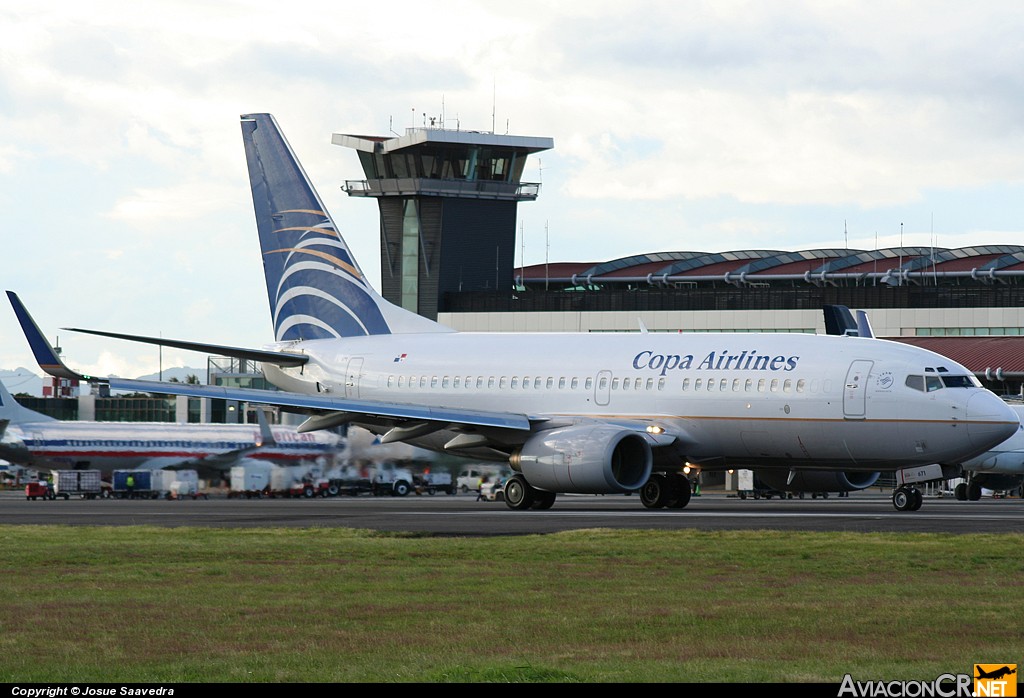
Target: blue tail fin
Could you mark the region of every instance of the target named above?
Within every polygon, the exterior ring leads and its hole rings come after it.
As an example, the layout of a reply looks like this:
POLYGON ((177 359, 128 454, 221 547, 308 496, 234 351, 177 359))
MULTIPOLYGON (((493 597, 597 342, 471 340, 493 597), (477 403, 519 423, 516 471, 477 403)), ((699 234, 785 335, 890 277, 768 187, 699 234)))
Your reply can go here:
POLYGON ((284 341, 414 332, 450 331, 440 325, 388 303, 369 284, 271 114, 248 114, 240 118, 276 341, 284 341))

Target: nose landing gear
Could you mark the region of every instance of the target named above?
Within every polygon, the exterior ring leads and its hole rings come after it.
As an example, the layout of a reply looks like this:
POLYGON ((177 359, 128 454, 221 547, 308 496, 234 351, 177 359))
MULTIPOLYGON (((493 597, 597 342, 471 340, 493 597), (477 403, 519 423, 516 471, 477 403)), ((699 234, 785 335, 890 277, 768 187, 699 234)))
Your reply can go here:
POLYGON ((892 497, 892 501, 894 506, 897 511, 916 511, 921 508, 923 500, 922 492, 916 487, 909 485, 901 485, 894 490, 892 497))

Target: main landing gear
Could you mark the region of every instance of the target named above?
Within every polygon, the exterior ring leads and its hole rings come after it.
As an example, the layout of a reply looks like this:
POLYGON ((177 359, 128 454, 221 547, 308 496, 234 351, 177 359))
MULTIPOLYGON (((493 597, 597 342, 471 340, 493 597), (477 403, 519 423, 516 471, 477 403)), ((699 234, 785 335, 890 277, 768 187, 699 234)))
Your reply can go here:
POLYGON ((521 474, 516 474, 507 480, 504 489, 504 498, 507 506, 514 510, 537 509, 550 509, 554 504, 556 497, 556 493, 537 489, 531 486, 521 474))
POLYGON ((639 493, 642 504, 648 508, 671 508, 675 509, 684 508, 690 501, 692 493, 690 481, 682 474, 670 474, 654 473, 640 489, 639 493))
POLYGON ((916 487, 909 485, 901 485, 894 490, 892 497, 893 505, 897 511, 916 511, 921 508, 923 500, 922 492, 916 487))

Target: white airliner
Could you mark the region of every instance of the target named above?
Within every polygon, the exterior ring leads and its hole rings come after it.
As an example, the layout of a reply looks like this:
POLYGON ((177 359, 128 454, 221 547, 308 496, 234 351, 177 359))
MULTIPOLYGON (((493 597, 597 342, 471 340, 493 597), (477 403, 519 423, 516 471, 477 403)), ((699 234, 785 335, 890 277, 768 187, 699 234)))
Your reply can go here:
MULTIPOLYGON (((437 451, 509 463, 516 474, 506 484, 505 501, 511 509, 549 508, 559 493, 636 493, 647 508, 686 507, 692 490, 683 468, 714 470, 745 467, 776 471, 791 477, 816 473, 831 477, 939 463, 961 463, 1012 436, 1019 423, 1015 414, 962 366, 927 350, 872 338, 819 335, 725 333, 514 334, 457 332, 385 301, 369 284, 271 115, 253 114, 240 117, 276 341, 262 351, 88 330, 77 331, 262 361, 263 373, 285 393, 109 379, 110 388, 217 397, 275 405, 310 415, 299 431, 310 431, 342 423, 359 424, 389 441, 402 441, 437 451)), ((895 508, 910 511, 921 506, 920 491, 909 485, 893 493, 895 508)))
MULTIPOLYGON (((252 462, 267 462, 284 467, 307 468, 319 462, 326 471, 334 455, 343 448, 343 438, 334 432, 300 433, 293 427, 268 425, 262 417, 259 425, 242 425, 118 422, 62 421, 28 409, 18 403, 0 382, 0 458, 39 471, 86 469, 99 469, 107 479, 114 470, 171 468, 196 470, 203 477, 226 476, 234 466, 252 462)), ((80 377, 63 365, 16 295, 9 292, 9 296, 38 362, 55 375, 80 377)))

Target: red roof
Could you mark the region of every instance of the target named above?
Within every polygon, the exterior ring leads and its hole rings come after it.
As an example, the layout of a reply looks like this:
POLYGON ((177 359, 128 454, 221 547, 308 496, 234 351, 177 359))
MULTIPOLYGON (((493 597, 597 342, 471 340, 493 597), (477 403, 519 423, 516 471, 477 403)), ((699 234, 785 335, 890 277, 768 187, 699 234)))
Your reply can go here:
POLYGON ((933 351, 957 362, 977 374, 984 374, 988 368, 994 373, 998 369, 1002 369, 1003 375, 1019 374, 1024 376, 1024 336, 976 336, 966 337, 891 337, 887 339, 913 345, 933 351))

